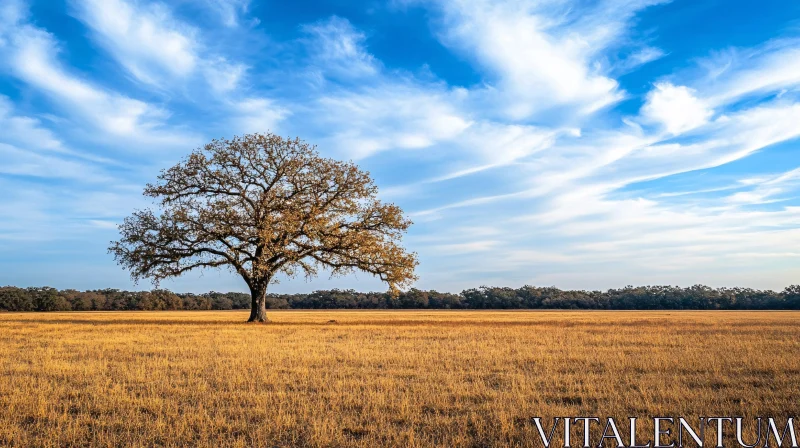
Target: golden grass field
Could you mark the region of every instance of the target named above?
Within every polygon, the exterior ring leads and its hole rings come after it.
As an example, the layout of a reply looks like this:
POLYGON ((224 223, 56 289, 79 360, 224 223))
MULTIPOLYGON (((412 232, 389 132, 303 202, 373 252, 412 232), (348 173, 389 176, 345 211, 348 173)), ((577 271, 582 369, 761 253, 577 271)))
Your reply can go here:
POLYGON ((531 417, 610 416, 626 421, 628 416, 798 416, 800 409, 800 312, 409 311, 271 311, 271 325, 245 324, 246 311, 177 312, 0 313, 0 445, 21 446, 455 446, 541 446, 531 417))

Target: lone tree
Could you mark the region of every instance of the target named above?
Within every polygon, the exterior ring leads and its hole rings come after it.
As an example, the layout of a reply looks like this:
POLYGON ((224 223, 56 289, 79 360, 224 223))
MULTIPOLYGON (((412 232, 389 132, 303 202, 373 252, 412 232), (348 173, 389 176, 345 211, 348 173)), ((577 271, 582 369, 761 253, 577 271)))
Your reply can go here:
POLYGON ((276 282, 278 274, 315 276, 320 268, 328 268, 334 276, 358 270, 365 271, 385 281, 393 293, 415 280, 416 254, 405 251, 399 244, 411 223, 396 205, 383 203, 377 199, 377 189, 369 175, 354 164, 320 157, 315 148, 298 139, 290 140, 269 133, 248 135, 227 140, 215 140, 190 154, 184 161, 160 173, 157 183, 145 186, 144 195, 155 199, 161 210, 160 214, 148 209, 136 211, 119 226, 121 240, 111 243, 109 250, 120 265, 129 270, 134 281, 149 277, 155 284, 197 268, 228 268, 240 275, 248 285, 252 298, 249 322, 266 322, 266 293, 269 285, 276 282))

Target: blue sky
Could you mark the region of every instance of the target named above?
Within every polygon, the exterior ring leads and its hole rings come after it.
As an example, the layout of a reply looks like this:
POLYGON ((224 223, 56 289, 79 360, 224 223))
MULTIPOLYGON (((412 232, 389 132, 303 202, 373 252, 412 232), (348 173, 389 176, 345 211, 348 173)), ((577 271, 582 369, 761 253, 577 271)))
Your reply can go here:
MULTIPOLYGON (((0 11, 0 284, 84 289, 134 286, 105 250, 123 216, 151 204, 140 195, 144 184, 195 148, 213 138, 268 131, 307 139, 326 156, 354 160, 373 174, 385 200, 399 204, 415 222, 404 243, 420 255, 418 288, 454 291, 481 285, 553 285, 565 288, 603 289, 633 284, 740 286, 780 289, 800 279, 800 0, 583 0, 495 1, 473 0, 315 1, 179 0, 168 2, 125 0, 3 0, 0 11)), ((332 287, 380 290, 385 287, 365 273, 336 279, 284 279, 273 291, 295 292, 332 287)), ((243 282, 227 272, 210 271, 164 284, 178 291, 244 290, 243 282)))

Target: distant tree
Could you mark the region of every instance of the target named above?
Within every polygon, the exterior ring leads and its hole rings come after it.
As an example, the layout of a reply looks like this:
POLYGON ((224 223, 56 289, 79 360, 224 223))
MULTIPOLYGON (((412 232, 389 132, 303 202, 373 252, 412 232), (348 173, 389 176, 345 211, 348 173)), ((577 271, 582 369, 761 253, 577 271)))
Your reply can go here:
POLYGON ((92 309, 92 303, 90 298, 88 295, 76 290, 68 290, 60 291, 58 294, 70 303, 70 309, 74 311, 87 311, 92 309))
POLYGON ((66 311, 71 310, 71 305, 64 297, 60 296, 55 288, 47 287, 33 287, 27 289, 33 300, 33 306, 36 311, 66 311))
POLYGON ((250 295, 243 293, 230 292, 225 295, 231 300, 233 309, 245 309, 250 307, 250 295))
POLYGON ((281 296, 268 295, 266 300, 266 304, 267 308, 272 309, 286 309, 290 308, 288 301, 285 297, 281 296))
POLYGON ((369 175, 351 162, 342 162, 320 157, 314 148, 298 139, 290 140, 271 134, 254 134, 227 140, 216 140, 192 153, 187 159, 160 174, 157 183, 145 186, 144 195, 156 199, 162 211, 137 210, 119 226, 122 239, 111 243, 109 250, 135 281, 149 277, 154 283, 199 268, 229 268, 243 278, 251 293, 251 322, 266 322, 266 292, 278 274, 315 276, 320 268, 328 268, 334 276, 360 269, 379 277, 394 291, 415 279, 416 254, 407 252, 398 244, 411 223, 397 206, 377 200, 377 189, 369 175))
POLYGON ((29 291, 15 287, 8 286, 0 288, 0 310, 13 311, 31 311, 35 309, 33 298, 29 291))
POLYGON ((429 305, 429 295, 427 291, 423 291, 415 288, 412 289, 400 295, 398 302, 400 308, 412 309, 417 308, 427 308, 429 305))
MULTIPOLYGON (((674 309, 734 309, 738 310, 773 309, 800 309, 800 285, 792 285, 780 292, 739 287, 714 289, 699 284, 688 288, 673 286, 631 286, 606 291, 562 290, 555 287, 525 286, 519 289, 484 286, 455 294, 413 289, 395 296, 387 292, 360 292, 353 290, 318 290, 311 293, 289 294, 267 293, 265 302, 266 308, 313 309, 357 308, 368 309, 424 308, 437 309, 501 309, 505 308, 538 309, 621 309, 631 310, 674 309)), ((0 288, 0 311, 172 310, 247 309, 251 304, 251 294, 211 292, 197 295, 189 293, 176 294, 166 290, 138 291, 134 292, 109 289, 92 291, 58 290, 47 287, 22 288, 8 286, 0 288)))
POLYGON ((87 291, 83 293, 89 300, 91 304, 90 309, 91 310, 95 311, 107 309, 106 307, 107 297, 100 291, 87 291))
MULTIPOLYGON (((789 285, 781 294, 782 298, 781 303, 788 309, 793 309, 795 310, 800 309, 800 285, 789 285)), ((779 302, 776 299, 775 302, 779 302)))
POLYGON ((219 310, 228 310, 233 309, 233 302, 226 294, 214 292, 207 294, 210 299, 212 303, 212 309, 219 310))
POLYGON ((429 307, 436 309, 456 309, 463 308, 462 298, 459 294, 446 293, 442 293, 432 290, 427 292, 429 299, 429 307))

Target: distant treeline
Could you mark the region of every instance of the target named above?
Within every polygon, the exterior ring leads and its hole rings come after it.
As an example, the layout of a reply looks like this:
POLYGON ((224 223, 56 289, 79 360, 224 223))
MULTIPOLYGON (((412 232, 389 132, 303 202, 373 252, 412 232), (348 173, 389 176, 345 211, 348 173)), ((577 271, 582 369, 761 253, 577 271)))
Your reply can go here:
MULTIPOLYGON (((780 292, 742 288, 712 288, 701 285, 686 288, 667 286, 628 287, 604 291, 563 290, 553 287, 540 287, 526 286, 517 289, 504 287, 483 287, 466 290, 459 294, 412 289, 396 297, 380 292, 359 292, 352 290, 321 290, 306 294, 268 294, 267 307, 275 309, 590 309, 631 310, 688 309, 697 310, 720 309, 740 310, 749 309, 800 309, 800 285, 790 286, 780 292)), ((202 294, 175 293, 161 289, 149 291, 125 291, 110 289, 88 291, 60 290, 48 287, 19 288, 9 286, 0 288, 0 311, 41 311, 204 310, 250 309, 250 294, 234 292, 225 293, 213 292, 202 294)))

